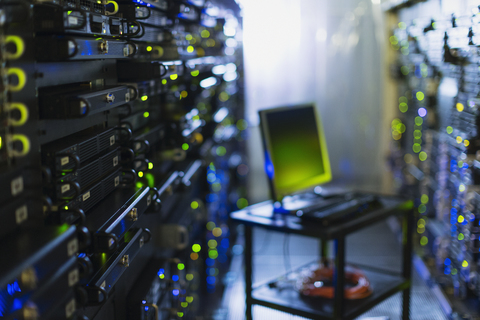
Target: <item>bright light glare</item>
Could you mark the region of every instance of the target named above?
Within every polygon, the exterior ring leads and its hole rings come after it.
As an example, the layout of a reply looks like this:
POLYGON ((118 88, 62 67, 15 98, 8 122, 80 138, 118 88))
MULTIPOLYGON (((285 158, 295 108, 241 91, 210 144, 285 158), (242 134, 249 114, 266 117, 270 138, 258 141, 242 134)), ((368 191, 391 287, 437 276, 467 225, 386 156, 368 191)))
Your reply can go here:
POLYGON ((448 97, 455 97, 458 93, 458 87, 457 82, 454 78, 444 77, 442 80, 438 89, 441 95, 448 97))
POLYGON ((205 12, 210 16, 215 17, 219 15, 220 11, 218 7, 210 7, 206 9, 205 8, 205 12))
POLYGON ((217 65, 212 68, 212 73, 216 75, 220 75, 225 73, 227 69, 226 69, 225 65, 217 65))
POLYGON ((225 26, 224 28, 224 32, 225 36, 227 36, 231 37, 235 36, 236 32, 236 29, 232 27, 229 27, 225 26))
POLYGON ((233 63, 228 63, 226 66, 226 71, 229 72, 235 72, 237 68, 235 64, 233 63))
POLYGON ((236 40, 232 38, 228 38, 225 43, 227 43, 225 44, 229 47, 237 47, 237 42, 236 40))
POLYGON ((224 120, 227 116, 229 111, 228 110, 226 107, 222 107, 222 108, 218 110, 216 114, 214 116, 214 121, 218 123, 219 123, 224 120))
POLYGON ((233 81, 237 79, 237 73, 235 72, 228 72, 224 74, 223 79, 227 82, 233 81))
POLYGON ((217 79, 214 77, 210 77, 205 79, 201 81, 200 82, 200 86, 203 88, 207 88, 212 86, 216 84, 217 84, 217 79))

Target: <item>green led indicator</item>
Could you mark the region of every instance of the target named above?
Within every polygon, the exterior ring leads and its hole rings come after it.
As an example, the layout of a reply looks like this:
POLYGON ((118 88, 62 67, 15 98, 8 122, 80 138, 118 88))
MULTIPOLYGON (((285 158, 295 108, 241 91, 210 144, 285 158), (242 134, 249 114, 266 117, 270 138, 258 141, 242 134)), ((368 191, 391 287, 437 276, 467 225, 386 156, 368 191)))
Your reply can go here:
POLYGON ((424 204, 428 203, 429 199, 428 195, 427 194, 423 194, 421 197, 421 202, 424 204))
POLYGON ((196 209, 200 206, 199 205, 197 201, 192 201, 191 204, 191 208, 195 210, 196 209))
POLYGON ((424 246, 428 244, 428 238, 426 236, 422 236, 422 238, 420 239, 420 243, 423 247, 424 246))
POLYGON ((226 153, 226 148, 222 146, 220 146, 216 148, 216 154, 219 156, 224 156, 226 153))
POLYGON ((416 93, 416 96, 417 100, 421 101, 423 100, 425 96, 423 92, 420 91, 416 93))
POLYGON ((248 200, 244 198, 239 198, 241 199, 238 199, 236 203, 238 208, 241 209, 242 209, 248 206, 248 200))
POLYGON ((415 118, 415 123, 417 126, 421 126, 423 123, 423 118, 418 116, 415 118))
POLYGON ((422 151, 421 153, 420 151, 419 157, 420 161, 425 161, 427 158, 428 157, 426 152, 422 151))

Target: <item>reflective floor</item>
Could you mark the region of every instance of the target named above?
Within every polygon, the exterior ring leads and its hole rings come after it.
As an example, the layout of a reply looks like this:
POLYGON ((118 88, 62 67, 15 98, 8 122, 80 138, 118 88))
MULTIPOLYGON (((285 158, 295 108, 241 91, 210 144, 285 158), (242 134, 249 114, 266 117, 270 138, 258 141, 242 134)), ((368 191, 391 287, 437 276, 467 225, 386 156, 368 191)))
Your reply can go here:
MULTIPOLYGON (((310 238, 292 235, 286 236, 282 234, 255 228, 254 233, 254 283, 267 280, 285 273, 285 270, 298 267, 314 260, 318 257, 319 247, 318 241, 310 238)), ((401 264, 400 245, 391 231, 387 223, 382 222, 347 237, 346 262, 372 265, 399 271, 401 264)), ((243 270, 243 258, 241 254, 234 257, 232 262, 231 271, 226 278, 227 288, 225 292, 221 309, 217 311, 213 318, 220 320, 244 320, 245 300, 243 270)), ((414 269, 411 305, 411 320, 439 320, 448 319, 444 314, 436 298, 414 269)), ((402 297, 400 293, 393 296, 357 319, 366 320, 399 320, 401 313, 401 303, 402 297)), ((253 306, 254 319, 305 319, 300 317, 258 306, 253 306)), ((244 240, 240 238, 240 243, 244 240)))

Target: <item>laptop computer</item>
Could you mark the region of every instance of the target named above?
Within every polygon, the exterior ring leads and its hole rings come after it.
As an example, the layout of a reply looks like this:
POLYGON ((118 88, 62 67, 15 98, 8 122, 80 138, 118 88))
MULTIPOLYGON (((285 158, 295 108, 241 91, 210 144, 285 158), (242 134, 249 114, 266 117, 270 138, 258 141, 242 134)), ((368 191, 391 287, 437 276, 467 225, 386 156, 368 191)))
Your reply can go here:
POLYGON ((274 208, 275 212, 297 215, 303 219, 318 221, 323 225, 327 225, 368 212, 373 206, 378 207, 379 203, 375 196, 355 194, 350 192, 325 196, 300 193, 300 196, 291 196, 309 189, 313 189, 332 180, 332 176, 327 146, 322 124, 317 110, 313 104, 307 104, 266 109, 259 111, 261 129, 264 151, 265 165, 264 169, 268 178, 272 198, 275 202, 274 208))

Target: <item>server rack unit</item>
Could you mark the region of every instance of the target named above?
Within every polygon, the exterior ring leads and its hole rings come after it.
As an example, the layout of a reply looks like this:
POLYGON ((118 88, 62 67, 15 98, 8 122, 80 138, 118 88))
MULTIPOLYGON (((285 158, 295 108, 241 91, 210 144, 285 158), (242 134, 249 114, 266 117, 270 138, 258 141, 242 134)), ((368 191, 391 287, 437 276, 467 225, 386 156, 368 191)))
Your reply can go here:
POLYGON ((193 319, 210 313, 222 288, 222 279, 230 259, 230 243, 235 240, 235 231, 229 229, 227 211, 246 205, 243 183, 246 164, 243 149, 247 126, 243 116, 243 87, 240 8, 235 1, 175 0, 130 1, 50 0, 0 0, 0 225, 0 319, 193 319))

